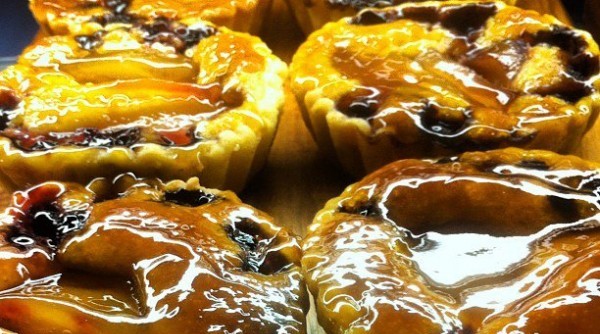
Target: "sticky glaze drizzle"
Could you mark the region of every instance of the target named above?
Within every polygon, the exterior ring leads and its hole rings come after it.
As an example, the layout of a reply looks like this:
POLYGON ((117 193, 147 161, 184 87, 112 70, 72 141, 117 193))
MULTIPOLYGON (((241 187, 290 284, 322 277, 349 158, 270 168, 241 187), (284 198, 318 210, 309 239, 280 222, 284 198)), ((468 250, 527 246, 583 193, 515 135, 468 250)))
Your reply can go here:
POLYGON ((596 323, 579 317, 582 313, 600 310, 600 293, 596 285, 599 266, 600 238, 598 187, 600 176, 594 168, 574 159, 562 158, 545 153, 537 159, 523 159, 525 152, 514 149, 489 153, 476 153, 435 163, 409 160, 397 162, 369 176, 349 189, 318 216, 306 239, 304 264, 310 288, 316 293, 320 319, 330 334, 350 330, 377 333, 507 333, 513 331, 532 333, 594 332, 596 323))
POLYGON ((1 222, 12 228, 25 217, 37 217, 51 207, 61 211, 65 205, 79 203, 78 207, 86 213, 78 227, 64 232, 51 249, 39 241, 46 237, 34 228, 32 232, 37 238, 25 249, 0 229, 0 268, 13 270, 20 283, 0 281, 0 327, 26 334, 31 332, 31 324, 76 333, 118 333, 142 331, 146 333, 161 333, 174 330, 182 333, 213 332, 229 332, 304 333, 305 294, 298 266, 300 251, 296 239, 271 223, 267 217, 231 196, 191 187, 165 189, 158 183, 134 183, 128 187, 95 183, 91 188, 103 189, 97 198, 94 192, 66 184, 44 184, 19 196, 28 199, 23 203, 18 197, 1 222), (39 260, 33 254, 41 251, 46 252, 45 264, 53 269, 40 272, 19 271, 18 268, 33 267, 39 260), (16 264, 6 260, 18 255, 16 264))

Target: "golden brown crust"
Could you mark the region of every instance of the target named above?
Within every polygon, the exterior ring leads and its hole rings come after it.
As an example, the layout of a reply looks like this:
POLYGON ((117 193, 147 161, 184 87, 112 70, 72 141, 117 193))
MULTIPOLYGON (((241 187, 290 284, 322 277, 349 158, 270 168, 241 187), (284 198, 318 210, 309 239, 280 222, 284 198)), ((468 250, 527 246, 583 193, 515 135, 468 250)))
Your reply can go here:
POLYGON ((466 153, 458 157, 436 161, 402 160, 388 165, 346 189, 340 197, 331 200, 317 215, 304 242, 303 269, 310 289, 315 296, 319 320, 328 333, 498 333, 511 332, 534 333, 592 333, 596 331, 596 322, 581 314, 593 314, 600 310, 596 284, 600 235, 598 186, 600 178, 599 165, 576 158, 543 151, 527 151, 511 148, 498 151, 466 153))
POLYGON ((0 168, 15 184, 22 185, 51 180, 86 182, 98 176, 114 176, 124 172, 134 172, 141 176, 181 179, 198 176, 206 186, 240 190, 252 173, 256 172, 265 161, 276 127, 284 100, 283 83, 287 68, 258 38, 201 22, 189 26, 181 22, 161 18, 138 25, 119 24, 87 35, 46 37, 31 45, 19 59, 18 64, 0 73, 0 100, 2 119, 0 142, 0 168))
POLYGON ((296 54, 291 66, 292 88, 305 112, 308 123, 321 147, 335 153, 346 169, 360 176, 398 158, 415 157, 434 157, 468 150, 498 148, 510 146, 566 152, 573 150, 598 111, 598 47, 589 34, 567 27, 554 18, 495 2, 450 1, 446 2, 430 2, 367 10, 354 17, 330 24, 312 35, 296 54))
POLYGON ((196 178, 187 182, 177 181, 166 184, 151 180, 141 181, 128 176, 124 176, 112 182, 99 179, 85 188, 73 184, 45 183, 23 192, 15 193, 13 205, 4 212, 0 234, 0 264, 4 278, 0 282, 0 326, 20 333, 164 333, 168 332, 193 333, 213 331, 255 333, 305 333, 305 313, 307 309, 307 297, 299 267, 301 251, 296 238, 273 224, 270 217, 242 203, 234 194, 200 187, 196 178), (45 254, 46 268, 40 266, 35 254, 45 254), (4 280, 14 272, 16 280, 4 280), (10 258, 19 256, 16 267, 10 258))
POLYGON ((162 18, 179 21, 189 25, 196 23, 202 20, 211 22, 217 25, 226 26, 234 30, 247 32, 258 33, 265 15, 271 4, 271 0, 237 0, 233 1, 217 0, 205 0, 201 1, 189 0, 163 0, 159 1, 137 0, 30 0, 30 7, 37 21, 48 34, 86 34, 111 24, 131 23, 162 18))

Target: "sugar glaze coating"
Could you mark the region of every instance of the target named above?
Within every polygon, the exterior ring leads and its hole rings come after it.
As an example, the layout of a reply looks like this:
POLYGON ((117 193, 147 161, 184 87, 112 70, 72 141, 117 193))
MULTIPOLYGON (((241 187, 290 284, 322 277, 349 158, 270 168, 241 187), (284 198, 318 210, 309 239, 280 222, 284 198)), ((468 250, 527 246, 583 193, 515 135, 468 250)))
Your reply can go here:
POLYGON ((240 202, 234 194, 199 187, 196 179, 186 183, 179 181, 164 185, 153 181, 137 181, 125 175, 113 183, 102 180, 96 181, 85 188, 79 185, 49 182, 15 194, 12 204, 0 218, 0 327, 20 333, 164 333, 168 332, 189 333, 304 333, 307 297, 299 267, 301 251, 296 238, 272 223, 270 217, 240 202))
POLYGON ((368 9, 353 17, 329 24, 309 37, 296 54, 291 66, 292 86, 315 138, 321 147, 337 157, 345 168, 355 175, 362 175, 398 158, 423 158, 450 155, 466 151, 495 149, 514 146, 531 149, 543 149, 564 153, 574 149, 598 112, 598 92, 599 54, 598 47, 589 34, 569 27, 552 17, 495 2, 451 1, 415 3, 381 9, 368 9))
POLYGON ((403 160, 390 164, 346 189, 340 197, 331 200, 316 217, 304 242, 303 269, 310 289, 315 296, 319 321, 328 333, 599 333, 594 316, 600 310, 600 291, 597 284, 600 262, 599 181, 598 165, 575 158, 542 151, 524 151, 512 148, 484 153, 466 153, 458 157, 437 161, 403 160))
POLYGON ((251 175, 257 171, 266 160, 284 100, 283 83, 287 68, 258 38, 200 21, 190 25, 166 18, 158 18, 147 21, 128 23, 114 23, 88 34, 45 37, 27 48, 19 59, 18 64, 0 72, 0 169, 11 181, 20 186, 49 180, 72 181, 85 183, 98 176, 113 177, 122 173, 133 172, 138 176, 159 177, 165 180, 199 177, 204 185, 225 189, 240 190, 251 175))
POLYGON ((193 24, 201 20, 208 21, 221 26, 226 26, 234 30, 247 32, 258 33, 267 11, 271 4, 270 0, 237 0, 233 1, 215 0, 205 0, 201 1, 189 0, 162 0, 158 1, 138 0, 30 0, 30 8, 41 27, 49 34, 85 34, 110 24, 129 23, 154 19, 161 17, 179 21, 189 24, 193 24))

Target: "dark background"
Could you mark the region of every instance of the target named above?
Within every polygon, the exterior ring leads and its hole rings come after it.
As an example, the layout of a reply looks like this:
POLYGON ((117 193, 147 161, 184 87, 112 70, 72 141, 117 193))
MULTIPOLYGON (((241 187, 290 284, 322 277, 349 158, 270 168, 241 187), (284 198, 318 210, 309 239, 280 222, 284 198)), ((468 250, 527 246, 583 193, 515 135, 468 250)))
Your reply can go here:
MULTIPOLYGON (((0 0, 0 57, 15 56, 21 53, 22 49, 28 44, 35 35, 38 28, 28 9, 28 0, 0 0)), ((572 15, 575 22, 579 22, 583 11, 582 5, 584 1, 578 0, 563 0, 563 2, 572 15)))
POLYGON ((28 9, 28 0, 0 0, 0 57, 15 56, 21 53, 22 49, 29 43, 35 34, 38 28, 28 9))

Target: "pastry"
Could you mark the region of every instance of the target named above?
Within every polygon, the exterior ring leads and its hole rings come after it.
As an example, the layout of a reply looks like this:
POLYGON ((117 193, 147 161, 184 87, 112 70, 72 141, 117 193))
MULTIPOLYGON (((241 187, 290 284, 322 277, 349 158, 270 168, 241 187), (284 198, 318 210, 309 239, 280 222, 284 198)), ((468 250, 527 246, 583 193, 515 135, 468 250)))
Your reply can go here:
POLYGON ((140 24, 145 21, 161 18, 180 21, 188 25, 192 25, 202 20, 209 21, 217 25, 226 26, 234 30, 247 32, 258 33, 265 16, 271 4, 271 0, 236 0, 232 1, 218 0, 163 0, 159 1, 137 0, 30 0, 30 6, 32 13, 44 31, 49 34, 87 34, 112 24, 140 24))
POLYGON ((150 180, 138 180, 126 175, 111 182, 99 179, 85 187, 68 183, 48 182, 14 194, 12 202, 0 218, 0 327, 23 334, 38 333, 265 333, 305 333, 305 313, 307 309, 307 297, 299 267, 301 252, 297 239, 274 224, 269 216, 241 202, 233 193, 199 187, 197 178, 187 182, 175 181, 165 184, 150 180))
POLYGON ((98 176, 113 177, 125 172, 134 172, 137 176, 158 177, 167 180, 199 176, 203 185, 223 189, 241 189, 249 177, 263 165, 268 154, 284 100, 283 83, 288 68, 258 38, 201 22, 191 26, 161 18, 138 26, 114 25, 108 30, 99 30, 90 35, 70 35, 45 37, 32 45, 19 57, 18 64, 0 72, 0 170, 18 186, 52 180, 86 182, 98 176))
POLYGON ((291 67, 291 86, 305 114, 306 120, 320 146, 338 158, 344 167, 353 174, 360 175, 400 158, 420 158, 444 156, 466 151, 483 150, 513 146, 567 153, 577 148, 583 134, 598 114, 598 93, 599 49, 588 33, 566 26, 553 17, 496 2, 450 1, 441 2, 412 3, 384 9, 366 9, 356 16, 330 24, 311 35, 295 54, 291 67))
MULTIPOLYGON (((294 13, 297 20, 303 31, 308 35, 313 31, 318 29, 328 22, 336 21, 346 16, 351 16, 356 14, 364 8, 393 6, 409 2, 405 0, 287 0, 294 13)), ((506 4, 518 6, 527 9, 535 10, 543 14, 550 14, 555 16, 565 23, 570 24, 570 18, 559 0, 538 0, 534 1, 526 0, 503 0, 506 4)), ((425 2, 422 0, 415 2, 425 2)))
POLYGON ((347 188, 340 196, 332 200, 317 214, 304 242, 303 271, 310 290, 314 295, 319 321, 328 333, 402 334, 407 333, 536 333, 553 334, 598 332, 594 314, 600 313, 600 295, 598 291, 598 269, 600 265, 600 233, 599 208, 600 165, 571 156, 563 156, 545 151, 531 151, 510 148, 485 152, 465 153, 457 157, 438 160, 401 160, 388 165, 347 188))

